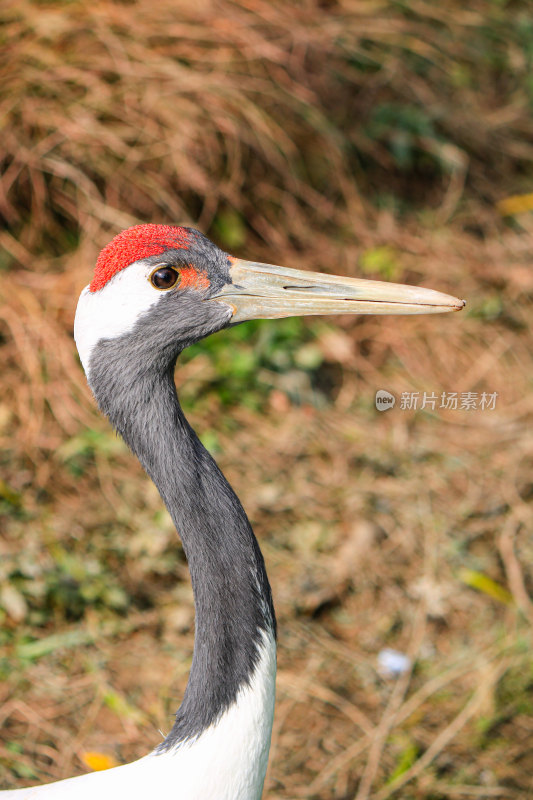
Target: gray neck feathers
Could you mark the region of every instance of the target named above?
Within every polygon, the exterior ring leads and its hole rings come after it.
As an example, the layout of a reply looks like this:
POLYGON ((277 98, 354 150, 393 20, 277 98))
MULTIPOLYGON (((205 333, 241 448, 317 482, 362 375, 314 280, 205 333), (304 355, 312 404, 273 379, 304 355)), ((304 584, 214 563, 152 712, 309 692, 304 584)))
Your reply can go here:
POLYGON ((177 528, 188 560, 195 600, 196 626, 194 654, 188 684, 172 730, 159 749, 166 750, 186 739, 194 738, 210 725, 235 701, 239 689, 249 683, 258 662, 264 632, 275 632, 275 619, 270 589, 261 553, 242 505, 210 455, 202 445, 185 418, 178 401, 173 378, 173 364, 148 369, 131 360, 131 336, 125 335, 117 339, 100 341, 92 354, 89 373, 90 384, 100 407, 135 454, 156 485, 177 528))

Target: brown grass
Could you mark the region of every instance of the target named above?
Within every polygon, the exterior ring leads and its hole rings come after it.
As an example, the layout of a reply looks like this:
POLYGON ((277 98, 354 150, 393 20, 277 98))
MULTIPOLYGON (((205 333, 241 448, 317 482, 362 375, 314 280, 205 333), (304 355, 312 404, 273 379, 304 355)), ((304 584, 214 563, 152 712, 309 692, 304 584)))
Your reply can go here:
MULTIPOLYGON (((204 230, 230 228, 234 217, 269 246, 307 248, 311 229, 316 247, 333 231, 350 241, 364 234, 366 215, 373 215, 360 193, 386 199, 397 189, 421 207, 438 206, 444 219, 457 209, 465 180, 478 198, 496 200, 510 185, 516 191, 533 160, 529 75, 530 22, 526 3, 513 3, 513 12, 481 0, 475 4, 421 2, 409 5, 375 2, 336 3, 202 2, 196 4, 169 2, 35 4, 28 0, 3 6, 5 46, 2 60, 3 176, 0 186, 0 209, 17 240, 6 252, 23 263, 32 265, 35 249, 60 254, 84 241, 104 243, 109 230, 154 217, 195 222, 204 230)), ((465 222, 475 223, 465 208, 465 222)))
POLYGON ((124 762, 147 752, 169 726, 186 681, 192 646, 192 601, 184 558, 154 488, 93 408, 70 333, 77 295, 107 235, 137 220, 192 222, 235 251, 280 263, 417 282, 468 298, 467 310, 459 315, 428 318, 347 318, 310 327, 323 363, 316 372, 271 370, 257 379, 269 388, 255 411, 243 404, 224 405, 211 387, 218 377, 206 351, 177 369, 177 382, 203 387, 189 415, 197 428, 212 435, 220 464, 241 496, 265 551, 280 623, 279 686, 272 754, 265 794, 266 799, 524 798, 532 795, 531 628, 533 617, 531 329, 530 325, 532 225, 526 213, 504 227, 491 201, 523 188, 531 174, 531 122, 525 95, 526 50, 519 43, 521 4, 510 10, 491 4, 334 4, 220 3, 38 4, 7 5, 0 106, 5 124, 1 208, 4 217, 0 320, 0 417, 2 529, 0 552, 0 781, 5 788, 84 772, 83 754, 94 749, 124 762), (379 387, 395 392, 498 392, 495 411, 374 411, 374 394, 379 387), (431 110, 434 136, 415 136, 412 167, 400 169, 388 133, 368 132, 373 108, 385 104, 431 110), (377 672, 377 654, 385 646, 410 654, 414 669, 396 681, 377 672), (490 54, 475 51, 498 28, 490 54), (372 53, 377 66, 359 67, 372 53))

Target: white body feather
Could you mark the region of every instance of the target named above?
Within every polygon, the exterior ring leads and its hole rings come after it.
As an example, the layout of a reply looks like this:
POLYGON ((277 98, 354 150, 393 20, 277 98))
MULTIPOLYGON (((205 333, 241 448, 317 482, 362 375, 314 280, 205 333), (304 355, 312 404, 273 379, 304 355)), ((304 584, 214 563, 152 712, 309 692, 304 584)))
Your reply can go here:
POLYGON ((129 764, 40 786, 0 792, 0 800, 151 800, 156 797, 171 800, 260 800, 268 760, 275 698, 276 646, 272 636, 265 637, 260 659, 250 685, 240 690, 236 702, 225 712, 217 723, 206 730, 194 741, 182 744, 170 751, 159 755, 154 753, 129 764))

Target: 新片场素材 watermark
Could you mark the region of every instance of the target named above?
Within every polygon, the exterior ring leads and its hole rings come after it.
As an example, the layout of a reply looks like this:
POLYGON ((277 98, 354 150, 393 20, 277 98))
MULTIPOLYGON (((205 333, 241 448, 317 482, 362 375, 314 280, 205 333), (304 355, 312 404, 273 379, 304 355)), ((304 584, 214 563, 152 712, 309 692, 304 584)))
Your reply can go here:
MULTIPOLYGON (((451 410, 464 410, 469 411, 473 410, 488 411, 495 410, 498 392, 448 392, 444 391, 439 393, 414 391, 401 393, 399 405, 400 410, 436 410, 440 409, 451 410)), ((389 391, 382 389, 376 391, 375 402, 376 408, 381 411, 392 409, 396 403, 396 397, 389 391)))

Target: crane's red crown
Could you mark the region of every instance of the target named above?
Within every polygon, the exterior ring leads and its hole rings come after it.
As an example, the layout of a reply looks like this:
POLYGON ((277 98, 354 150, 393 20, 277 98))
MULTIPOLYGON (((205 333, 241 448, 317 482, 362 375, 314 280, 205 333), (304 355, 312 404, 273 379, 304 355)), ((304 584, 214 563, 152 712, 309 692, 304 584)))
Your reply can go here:
POLYGON ((89 288, 91 292, 95 292, 103 288, 114 275, 134 262, 144 258, 161 254, 169 249, 188 249, 191 242, 191 232, 186 228, 176 226, 149 224, 145 224, 128 228, 117 235, 103 248, 97 260, 93 277, 89 288))

